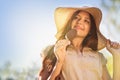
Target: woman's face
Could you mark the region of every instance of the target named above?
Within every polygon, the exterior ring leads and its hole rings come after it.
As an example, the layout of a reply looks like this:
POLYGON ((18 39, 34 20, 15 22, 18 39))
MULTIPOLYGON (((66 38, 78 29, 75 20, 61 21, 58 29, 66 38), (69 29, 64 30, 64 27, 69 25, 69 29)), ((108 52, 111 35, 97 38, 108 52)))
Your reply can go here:
POLYGON ((77 36, 82 37, 84 37, 82 38, 86 37, 90 30, 90 28, 91 22, 89 13, 82 11, 80 11, 73 19, 71 24, 71 28, 74 29, 76 29, 77 33, 77 36))

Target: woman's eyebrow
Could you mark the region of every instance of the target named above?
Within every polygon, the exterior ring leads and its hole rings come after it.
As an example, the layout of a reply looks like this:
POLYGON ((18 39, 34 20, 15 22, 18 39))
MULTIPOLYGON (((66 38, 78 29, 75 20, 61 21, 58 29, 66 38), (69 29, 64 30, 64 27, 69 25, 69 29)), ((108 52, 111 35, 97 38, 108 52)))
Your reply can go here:
POLYGON ((85 18, 85 19, 90 20, 90 18, 86 17, 85 18))

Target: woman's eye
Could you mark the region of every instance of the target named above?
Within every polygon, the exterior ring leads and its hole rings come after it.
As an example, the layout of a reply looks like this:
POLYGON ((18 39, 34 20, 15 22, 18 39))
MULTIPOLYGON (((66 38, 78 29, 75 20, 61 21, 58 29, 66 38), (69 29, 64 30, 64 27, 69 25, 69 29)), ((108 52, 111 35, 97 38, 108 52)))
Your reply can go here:
POLYGON ((90 21, 89 20, 85 20, 85 22, 90 23, 90 21))
POLYGON ((75 18, 74 16, 74 19, 78 19, 77 15, 75 18))

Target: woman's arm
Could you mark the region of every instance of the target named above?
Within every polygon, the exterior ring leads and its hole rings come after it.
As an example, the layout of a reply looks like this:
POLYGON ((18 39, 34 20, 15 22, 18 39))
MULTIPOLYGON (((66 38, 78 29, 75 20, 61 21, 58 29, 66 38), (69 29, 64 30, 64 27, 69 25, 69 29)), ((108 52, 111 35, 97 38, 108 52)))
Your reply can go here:
POLYGON ((102 76, 102 80, 112 80, 108 72, 106 65, 104 65, 103 68, 102 72, 103 72, 102 76))
POLYGON ((55 80, 56 77, 60 74, 62 67, 66 54, 66 45, 67 47, 70 43, 71 42, 65 39, 62 40, 59 40, 55 45, 54 49, 54 53, 57 59, 57 61, 52 73, 50 77, 50 80, 55 80))
POLYGON ((107 46, 106 47, 109 52, 113 55, 113 80, 120 80, 120 44, 115 42, 111 42, 110 40, 107 40, 107 46))
POLYGON ((62 63, 61 62, 57 62, 54 68, 52 73, 51 74, 49 78, 49 80, 55 80, 55 79, 60 73, 62 67, 62 63))

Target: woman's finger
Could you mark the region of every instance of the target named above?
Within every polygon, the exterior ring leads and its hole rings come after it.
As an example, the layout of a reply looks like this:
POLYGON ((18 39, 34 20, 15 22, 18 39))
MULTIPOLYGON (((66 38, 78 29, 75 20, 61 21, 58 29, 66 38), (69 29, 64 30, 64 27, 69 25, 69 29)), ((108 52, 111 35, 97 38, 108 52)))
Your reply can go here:
POLYGON ((111 44, 110 44, 112 48, 119 48, 120 44, 116 42, 111 42, 111 44))

